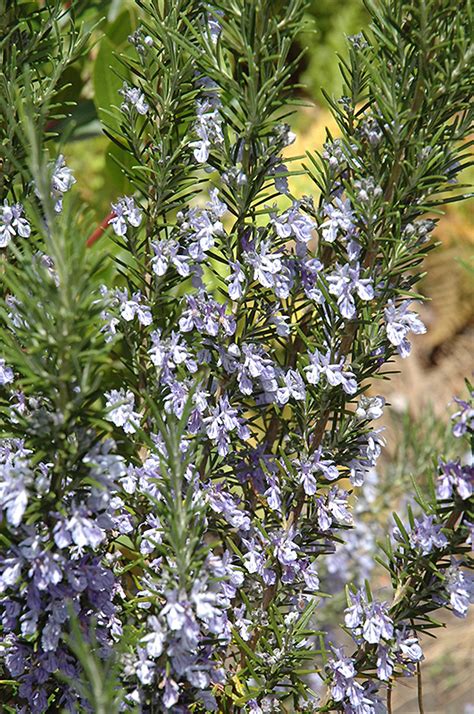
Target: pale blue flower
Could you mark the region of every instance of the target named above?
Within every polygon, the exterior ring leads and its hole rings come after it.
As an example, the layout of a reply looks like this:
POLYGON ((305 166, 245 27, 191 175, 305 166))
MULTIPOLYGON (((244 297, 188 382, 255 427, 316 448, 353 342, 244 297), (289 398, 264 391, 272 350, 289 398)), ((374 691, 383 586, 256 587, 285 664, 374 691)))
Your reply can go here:
POLYGON ((3 206, 0 206, 0 248, 6 248, 10 242, 12 238, 18 235, 25 238, 29 237, 31 233, 31 228, 29 222, 22 216, 23 210, 23 206, 19 203, 9 205, 5 199, 3 206))
POLYGON ((127 232, 128 226, 137 227, 141 224, 142 218, 142 213, 140 208, 135 203, 133 197, 126 196, 119 199, 116 203, 112 203, 111 207, 114 214, 112 218, 108 222, 112 227, 115 233, 119 236, 125 236, 127 232))
POLYGON ((70 190, 76 181, 70 168, 65 163, 64 155, 60 154, 55 163, 51 179, 51 186, 52 196, 55 201, 55 211, 59 213, 62 209, 62 202, 63 194, 70 190))
POLYGON ((426 332, 426 327, 417 314, 408 309, 412 301, 405 301, 397 308, 393 300, 389 300, 384 311, 387 336, 390 342, 396 347, 398 352, 403 359, 410 354, 411 349, 411 345, 406 336, 411 332, 415 334, 422 334, 426 332))
POLYGON ((129 111, 133 109, 140 115, 146 115, 149 110, 149 106, 146 100, 144 93, 139 89, 135 87, 131 87, 125 82, 123 86, 118 92, 124 97, 124 101, 121 106, 122 111, 129 111))
POLYGON ((124 432, 128 434, 134 434, 139 427, 141 420, 141 416, 138 412, 134 411, 135 398, 133 394, 130 390, 122 389, 116 390, 115 389, 105 393, 106 401, 106 407, 107 411, 106 418, 117 426, 123 428, 124 432))

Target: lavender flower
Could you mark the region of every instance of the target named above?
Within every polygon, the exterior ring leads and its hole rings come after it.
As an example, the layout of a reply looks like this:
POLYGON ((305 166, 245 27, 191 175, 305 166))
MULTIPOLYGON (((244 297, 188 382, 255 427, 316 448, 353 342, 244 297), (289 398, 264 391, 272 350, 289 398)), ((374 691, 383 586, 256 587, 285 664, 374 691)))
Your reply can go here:
POLYGON ((198 163, 204 163, 208 160, 210 151, 213 145, 219 145, 223 143, 222 122, 218 106, 208 98, 197 103, 197 117, 194 126, 194 131, 198 138, 198 140, 190 143, 190 147, 194 149, 194 157, 198 163))
POLYGON ((123 428, 124 432, 128 434, 134 434, 141 423, 141 415, 134 411, 135 399, 134 394, 129 390, 122 389, 117 390, 115 389, 105 393, 107 414, 107 419, 119 427, 123 428))
POLYGON ((411 345, 406 336, 411 332, 415 334, 422 334, 426 332, 426 327, 416 313, 409 310, 410 301, 405 301, 397 308, 392 300, 389 300, 384 311, 385 317, 387 337, 392 344, 396 347, 398 352, 402 358, 406 358, 410 353, 411 349, 411 345))
POLYGON ((410 535, 410 541, 416 549, 420 549, 423 555, 431 553, 434 548, 438 548, 442 549, 446 547, 448 543, 447 537, 441 532, 442 524, 438 524, 434 522, 434 516, 423 515, 420 519, 415 519, 415 525, 410 535))
POLYGON ((0 386, 4 386, 8 384, 13 382, 14 378, 14 374, 12 368, 7 365, 4 359, 0 359, 0 386))
POLYGON ((355 292, 363 301, 371 301, 374 297, 374 292, 371 278, 360 278, 360 267, 358 263, 351 265, 348 263, 343 266, 337 265, 334 273, 328 276, 329 292, 337 297, 337 302, 342 316, 348 319, 353 319, 356 315, 356 309, 354 297, 355 292))
POLYGON ((278 217, 276 214, 271 214, 272 223, 278 236, 282 238, 287 238, 294 237, 296 241, 303 243, 308 243, 311 239, 313 235, 312 233, 316 226, 315 222, 308 217, 300 212, 300 202, 293 202, 292 206, 278 217))
POLYGON ((288 267, 283 260, 283 253, 270 251, 270 241, 263 241, 260 245, 259 250, 250 250, 244 253, 244 261, 253 268, 254 272, 253 278, 264 287, 273 289, 277 297, 283 299, 287 298, 291 289, 293 282, 293 277, 288 267))
POLYGON ((331 363, 332 356, 329 348, 325 355, 321 353, 316 349, 313 353, 309 353, 310 364, 304 368, 306 374, 306 378, 309 383, 314 385, 318 384, 321 376, 325 377, 328 383, 332 386, 336 386, 341 385, 344 391, 348 394, 354 394, 357 390, 357 383, 354 374, 348 370, 344 370, 344 357, 337 362, 331 363))
POLYGON ((170 239, 163 239, 159 241, 153 241, 151 244, 155 254, 152 260, 152 268, 154 273, 160 277, 165 274, 170 264, 174 266, 181 277, 188 277, 190 273, 189 256, 184 253, 180 252, 180 246, 177 241, 170 239))
POLYGON ((189 351, 186 344, 178 333, 172 331, 170 338, 163 339, 159 329, 151 333, 152 346, 148 353, 153 364, 163 371, 163 381, 168 381, 172 372, 174 372, 179 365, 184 364, 189 372, 193 373, 197 371, 198 367, 197 363, 189 351))
POLYGON ((453 612, 457 617, 464 618, 467 614, 472 594, 474 593, 473 582, 469 575, 462 570, 459 562, 453 560, 452 564, 445 572, 445 588, 449 597, 449 602, 452 608, 453 612))
POLYGON ((361 638, 370 644, 378 644, 383 639, 388 641, 392 638, 394 631, 393 623, 391 619, 388 615, 388 604, 375 601, 368 602, 362 590, 355 593, 350 593, 352 605, 345 610, 345 623, 347 627, 353 631, 353 635, 356 641, 361 638))
POLYGON ((242 298, 246 281, 246 277, 241 265, 238 261, 230 261, 231 274, 225 280, 229 283, 228 290, 229 298, 236 301, 242 298))
POLYGON ((129 225, 133 227, 137 227, 141 224, 142 218, 142 213, 139 207, 136 206, 133 197, 129 197, 125 196, 117 201, 117 203, 112 203, 112 210, 114 215, 109 221, 109 225, 111 225, 117 236, 125 236, 129 225))
POLYGON ((356 229, 354 222, 354 214, 349 199, 342 200, 336 196, 333 204, 325 204, 322 211, 327 218, 320 226, 323 240, 329 243, 333 243, 337 238, 341 233, 344 239, 354 234, 356 229))
POLYGON ((383 411, 385 404, 385 398, 381 396, 371 397, 361 396, 358 406, 355 412, 356 418, 362 420, 374 420, 379 418, 383 415, 383 411))
POLYGON ((474 490, 474 466, 462 466, 459 460, 446 462, 440 460, 439 464, 440 468, 440 473, 438 474, 437 487, 437 494, 438 498, 444 500, 453 498, 456 493, 463 500, 470 498, 474 490))
POLYGON ((217 443, 218 452, 220 456, 226 456, 229 450, 230 440, 230 433, 235 432, 239 438, 245 441, 251 436, 248 428, 241 417, 239 417, 237 409, 231 407, 227 395, 220 398, 217 406, 211 410, 211 416, 204 418, 204 423, 207 435, 211 440, 217 443))
POLYGON ((117 289, 116 294, 119 301, 120 308, 120 315, 125 321, 130 322, 136 317, 141 325, 148 326, 152 323, 152 316, 150 308, 142 303, 142 296, 140 291, 134 292, 130 299, 127 290, 121 290, 117 289))
MULTIPOLYGON (((453 429, 454 436, 458 438, 464 436, 469 431, 474 431, 474 409, 472 403, 470 403, 455 397, 455 401, 460 408, 456 413, 452 415, 451 420, 455 422, 453 429)), ((474 398, 474 390, 471 394, 471 398, 474 398)))
POLYGON ((58 157, 55 163, 51 179, 51 188, 52 196, 55 201, 55 211, 59 213, 62 209, 62 200, 64 193, 70 190, 76 181, 72 173, 71 169, 66 166, 64 157, 61 153, 58 157))
POLYGON ((18 235, 25 238, 29 237, 31 233, 31 228, 29 223, 22 215, 23 211, 23 207, 19 202, 10 206, 5 199, 3 206, 0 206, 0 248, 6 248, 10 242, 12 238, 18 235))
POLYGON ((187 307, 183 312, 179 321, 179 327, 182 332, 190 332, 194 329, 216 338, 220 331, 226 336, 230 336, 234 334, 236 326, 234 317, 226 312, 226 306, 219 303, 212 298, 203 291, 201 291, 196 295, 190 295, 186 297, 187 307))
POLYGON ((320 446, 310 457, 295 460, 294 467, 306 494, 310 496, 316 494, 317 486, 316 474, 321 474, 326 479, 331 481, 339 477, 339 471, 332 460, 322 458, 322 450, 320 446))
POLYGON ((12 446, 0 453, 0 507, 5 510, 7 522, 15 527, 19 526, 22 521, 28 502, 29 495, 28 491, 33 479, 33 473, 28 463, 27 454, 22 450, 20 442, 16 444, 12 443, 12 446))
POLYGON ((122 111, 129 112, 133 109, 140 115, 145 115, 149 112, 149 107, 144 94, 141 90, 135 87, 131 87, 126 82, 118 92, 124 97, 124 101, 121 106, 122 111))

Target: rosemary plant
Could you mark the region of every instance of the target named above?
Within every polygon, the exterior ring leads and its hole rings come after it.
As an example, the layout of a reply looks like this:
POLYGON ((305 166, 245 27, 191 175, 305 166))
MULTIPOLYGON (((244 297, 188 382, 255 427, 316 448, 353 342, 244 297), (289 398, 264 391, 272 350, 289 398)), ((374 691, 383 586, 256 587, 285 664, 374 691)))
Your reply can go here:
MULTIPOLYGON (((0 441, 2 703, 4 712, 317 712, 375 713, 391 710, 391 692, 397 677, 420 674, 420 633, 438 626, 431 613, 443 606, 465 617, 470 592, 473 468, 461 459, 438 462, 428 489, 413 483, 413 504, 374 557, 385 564, 394 592, 384 601, 375 598, 369 583, 347 583, 347 606, 339 635, 330 619, 331 574, 350 540, 383 446, 382 430, 374 424, 386 407, 376 388, 395 354, 410 355, 410 335, 426 331, 416 311, 416 286, 441 206, 466 197, 457 177, 468 161, 472 59, 470 2, 386 0, 366 2, 371 21, 366 33, 349 38, 348 57, 340 63, 345 96, 327 99, 338 125, 338 137, 328 135, 322 154, 309 153, 303 168, 314 182, 314 197, 292 194, 293 163, 288 148, 295 138, 287 122, 295 102, 298 59, 293 50, 304 20, 304 0, 135 0, 141 21, 120 61, 122 87, 113 105, 101 109, 130 191, 114 200, 100 234, 111 245, 107 285, 90 236, 90 220, 72 196, 74 180, 51 129, 61 75, 83 50, 85 35, 60 3, 10 4, 3 15, 1 116, 0 227, 4 298, 0 308, 0 441)), ((473 435, 473 403, 460 399, 454 429, 461 442, 473 435)))

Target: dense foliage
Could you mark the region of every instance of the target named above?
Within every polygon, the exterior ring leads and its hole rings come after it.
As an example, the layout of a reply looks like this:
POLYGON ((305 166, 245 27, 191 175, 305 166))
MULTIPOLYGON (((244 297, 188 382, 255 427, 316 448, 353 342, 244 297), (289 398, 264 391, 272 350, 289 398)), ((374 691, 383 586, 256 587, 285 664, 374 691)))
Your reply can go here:
POLYGON ((328 135, 322 155, 308 154, 306 170, 315 183, 314 197, 290 193, 292 132, 286 121, 292 110, 295 38, 300 36, 306 10, 302 0, 135 0, 140 22, 113 67, 103 80, 109 102, 99 113, 126 187, 98 231, 74 195, 75 180, 58 146, 69 126, 64 76, 79 62, 92 28, 79 22, 87 3, 77 4, 77 19, 59 3, 2 3, 0 122, 0 245, 2 252, 0 387, 0 443, 2 699, 5 712, 87 711, 102 712, 342 712, 360 714, 391 710, 391 690, 398 676, 420 675, 420 634, 438 626, 431 613, 443 606, 464 618, 470 598, 473 467, 462 458, 473 431, 473 402, 459 398, 453 433, 460 443, 459 458, 440 458, 424 491, 414 482, 412 505, 380 545, 378 559, 386 568, 394 592, 383 601, 374 596, 368 581, 374 554, 365 552, 351 582, 340 577, 349 556, 374 529, 360 514, 370 509, 375 465, 383 446, 383 433, 374 423, 386 407, 375 386, 395 354, 410 355, 410 335, 426 331, 416 311, 416 286, 439 206, 464 197, 457 178, 467 160, 472 78, 471 11, 470 2, 385 0, 367 4, 372 18, 367 34, 349 38, 342 99, 328 99, 339 128, 338 138, 328 135), (329 600, 334 588, 346 585, 348 598, 341 632, 335 631, 329 600), (94 250, 98 239, 115 243, 107 266, 94 250))

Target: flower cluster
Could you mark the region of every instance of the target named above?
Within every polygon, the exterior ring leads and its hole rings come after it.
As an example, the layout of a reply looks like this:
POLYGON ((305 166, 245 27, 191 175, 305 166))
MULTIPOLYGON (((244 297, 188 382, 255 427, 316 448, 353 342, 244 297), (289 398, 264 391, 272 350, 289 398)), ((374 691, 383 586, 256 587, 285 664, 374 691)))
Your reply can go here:
MULTIPOLYGON (((21 441, 7 440, 0 444, 0 501, 9 529, 9 545, 0 558, 0 604, 5 662, 9 674, 19 682, 19 701, 28 703, 32 714, 46 712, 49 696, 58 688, 57 673, 62 673, 65 677, 79 676, 79 668, 63 640, 71 617, 75 617, 86 631, 93 625, 104 656, 112 656, 113 643, 123 635, 116 604, 119 585, 110 565, 100 554, 113 529, 124 534, 130 532, 132 525, 113 479, 123 472, 122 460, 112 450, 112 443, 88 452, 83 460, 93 486, 69 491, 57 511, 51 511, 47 522, 32 522, 25 514, 33 512, 47 495, 54 478, 54 464, 41 462, 35 467, 32 453, 21 441)), ((61 685, 58 702, 69 711, 75 711, 78 699, 66 685, 61 685)))

